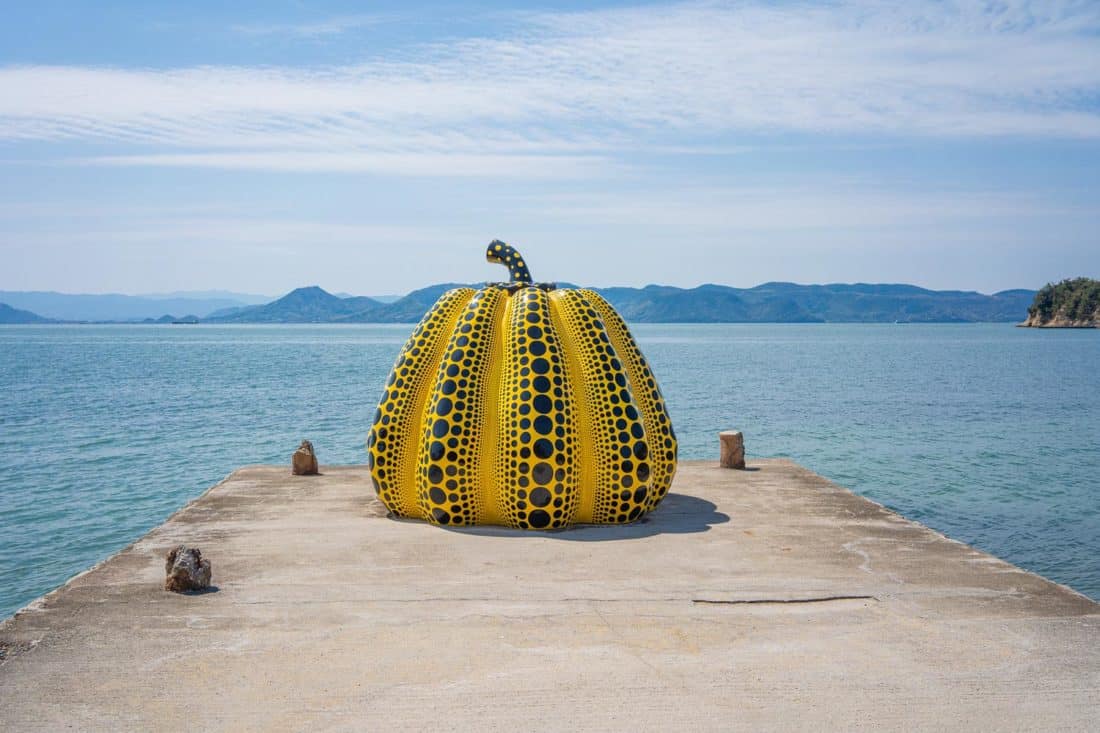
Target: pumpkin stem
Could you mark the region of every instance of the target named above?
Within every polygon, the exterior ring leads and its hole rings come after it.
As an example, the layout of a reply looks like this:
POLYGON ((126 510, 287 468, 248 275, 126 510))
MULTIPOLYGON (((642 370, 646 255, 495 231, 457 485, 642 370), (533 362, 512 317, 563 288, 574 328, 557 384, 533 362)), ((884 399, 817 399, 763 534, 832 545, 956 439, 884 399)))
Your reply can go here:
POLYGON ((488 245, 487 260, 493 263, 505 265, 510 270, 512 283, 529 284, 533 282, 530 272, 523 258, 514 248, 499 240, 495 240, 488 245))

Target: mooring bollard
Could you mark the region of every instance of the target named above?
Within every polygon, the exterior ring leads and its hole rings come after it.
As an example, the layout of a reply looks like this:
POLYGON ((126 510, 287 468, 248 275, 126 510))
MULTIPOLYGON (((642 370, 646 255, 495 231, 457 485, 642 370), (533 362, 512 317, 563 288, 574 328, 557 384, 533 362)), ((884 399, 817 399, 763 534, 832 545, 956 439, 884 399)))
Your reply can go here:
POLYGON ((741 431, 724 431, 719 434, 720 442, 720 464, 723 468, 736 469, 746 469, 744 439, 741 431))

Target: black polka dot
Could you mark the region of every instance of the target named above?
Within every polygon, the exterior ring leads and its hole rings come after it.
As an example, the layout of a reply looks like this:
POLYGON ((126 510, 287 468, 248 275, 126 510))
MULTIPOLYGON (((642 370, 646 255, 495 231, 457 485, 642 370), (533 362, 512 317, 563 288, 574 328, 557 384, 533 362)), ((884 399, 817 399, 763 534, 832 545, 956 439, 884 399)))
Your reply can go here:
POLYGON ((541 485, 545 485, 549 483, 553 480, 553 469, 548 463, 541 463, 536 465, 532 474, 536 482, 541 485))
POLYGON ((537 507, 545 507, 549 505, 552 499, 550 492, 546 488, 535 488, 531 493, 530 498, 531 504, 537 507))
POLYGON ((548 526, 551 521, 551 516, 546 511, 539 509, 530 513, 528 520, 531 526, 537 529, 542 529, 548 526))

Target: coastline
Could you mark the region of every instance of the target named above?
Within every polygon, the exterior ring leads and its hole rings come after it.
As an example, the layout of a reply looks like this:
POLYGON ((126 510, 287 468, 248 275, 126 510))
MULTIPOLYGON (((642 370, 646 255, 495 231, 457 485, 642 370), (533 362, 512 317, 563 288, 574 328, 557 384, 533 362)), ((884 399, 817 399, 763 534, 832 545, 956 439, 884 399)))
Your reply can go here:
MULTIPOLYGON (((245 465, 232 471, 219 481, 213 484, 197 496, 187 501, 161 523, 140 537, 83 570, 76 573, 55 588, 33 599, 14 611, 8 616, 0 617, 0 633, 2 633, 5 623, 9 622, 21 614, 39 609, 43 605, 47 603, 51 598, 82 578, 98 570, 121 555, 132 550, 136 545, 144 540, 164 525, 168 523, 216 490, 232 478, 237 472, 259 466, 245 465)), ((2 647, 2 639, 0 639, 0 647, 2 647)))
POLYGON ((1017 327, 1024 328, 1059 329, 1093 329, 1100 328, 1100 321, 1074 321, 1063 319, 1053 319, 1045 322, 1030 318, 1018 324, 1017 327))

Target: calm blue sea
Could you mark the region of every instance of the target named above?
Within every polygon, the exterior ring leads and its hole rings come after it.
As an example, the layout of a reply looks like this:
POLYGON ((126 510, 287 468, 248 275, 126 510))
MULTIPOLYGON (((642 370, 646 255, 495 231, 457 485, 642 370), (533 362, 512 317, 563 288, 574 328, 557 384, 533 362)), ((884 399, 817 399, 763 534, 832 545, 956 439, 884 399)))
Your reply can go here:
MULTIPOLYGON (((734 427, 745 432, 750 456, 787 456, 911 518, 1100 599, 1100 331, 1038 331, 996 325, 653 325, 634 328, 667 396, 685 459, 717 459, 717 431, 734 427)), ((384 379, 410 326, 308 326, 0 326, 0 433, 4 456, 0 473, 0 618, 131 542, 241 464, 285 462, 304 436, 313 439, 323 463, 363 463, 363 443, 384 379)))

